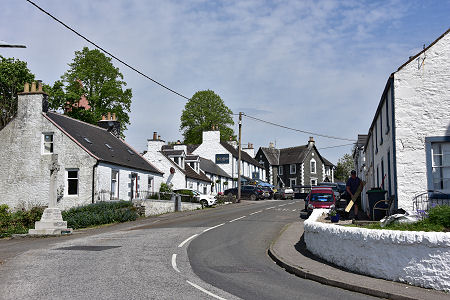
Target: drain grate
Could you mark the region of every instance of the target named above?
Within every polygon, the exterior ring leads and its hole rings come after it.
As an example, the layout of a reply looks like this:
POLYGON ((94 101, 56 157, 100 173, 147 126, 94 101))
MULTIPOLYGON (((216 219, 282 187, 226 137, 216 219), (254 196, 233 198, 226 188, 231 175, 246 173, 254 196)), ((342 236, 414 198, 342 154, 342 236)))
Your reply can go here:
POLYGON ((70 250, 87 251, 102 251, 115 248, 122 247, 120 246, 68 246, 70 247, 65 247, 54 249, 57 250, 70 250))

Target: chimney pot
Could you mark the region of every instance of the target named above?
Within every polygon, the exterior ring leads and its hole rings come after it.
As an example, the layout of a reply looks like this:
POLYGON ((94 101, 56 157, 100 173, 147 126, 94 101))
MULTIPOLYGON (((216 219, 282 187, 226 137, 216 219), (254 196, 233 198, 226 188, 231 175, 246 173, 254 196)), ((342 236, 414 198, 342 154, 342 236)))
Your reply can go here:
POLYGON ((111 120, 111 114, 109 111, 107 114, 107 120, 111 120))
POLYGON ((38 83, 38 92, 43 92, 42 81, 39 80, 38 83))
POLYGON ((153 132, 153 140, 156 141, 157 139, 157 132, 153 132))
POLYGON ((114 112, 112 115, 113 121, 116 121, 116 115, 114 112))
POLYGON ((31 84, 31 92, 36 92, 36 82, 33 81, 31 84))
POLYGON ((102 121, 106 120, 106 119, 105 115, 102 115, 102 121))
POLYGON ((309 137, 309 142, 315 143, 313 142, 315 142, 313 137, 309 137))
POLYGON ((161 136, 159 135, 158 134, 157 140, 160 140, 161 136))
POLYGON ((179 140, 177 140, 176 144, 181 144, 181 141, 179 140))
POLYGON ((24 85, 24 93, 29 93, 30 89, 30 86, 28 82, 27 81, 24 85))

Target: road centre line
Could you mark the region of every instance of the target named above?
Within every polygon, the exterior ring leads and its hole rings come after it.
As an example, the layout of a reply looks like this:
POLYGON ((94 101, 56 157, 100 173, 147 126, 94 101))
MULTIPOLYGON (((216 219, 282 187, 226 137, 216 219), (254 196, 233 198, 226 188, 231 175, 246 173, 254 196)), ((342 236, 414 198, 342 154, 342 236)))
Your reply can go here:
POLYGON ((173 269, 178 272, 181 273, 176 264, 176 258, 177 254, 173 254, 172 256, 172 260, 171 261, 173 269))
POLYGON ((261 212, 262 211, 258 211, 254 212, 249 214, 249 215, 253 215, 261 212))
POLYGON ((203 233, 208 231, 214 229, 223 225, 225 225, 225 223, 224 223, 217 225, 206 229, 202 231, 204 232, 203 233))
POLYGON ((237 218, 230 221, 229 220, 230 223, 244 218, 247 216, 243 216, 238 218, 237 218))
POLYGON ((267 210, 275 208, 276 207, 268 207, 270 208, 265 208, 265 210, 267 210))
POLYGON ((223 300, 227 300, 226 299, 214 294, 199 286, 187 280, 186 281, 187 283, 201 291, 217 299, 223 300))
POLYGON ((177 246, 180 248, 183 247, 186 243, 198 236, 198 234, 195 234, 185 240, 177 246))

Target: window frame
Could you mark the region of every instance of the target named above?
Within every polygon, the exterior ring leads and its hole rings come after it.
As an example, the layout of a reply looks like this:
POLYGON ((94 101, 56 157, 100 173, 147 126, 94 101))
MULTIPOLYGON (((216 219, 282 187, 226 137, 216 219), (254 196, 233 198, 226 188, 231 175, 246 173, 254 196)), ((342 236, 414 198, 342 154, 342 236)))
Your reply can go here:
POLYGON ((289 183, 291 188, 293 188, 294 185, 297 185, 297 178, 289 178, 289 183), (294 182, 294 184, 291 183, 294 182))
MULTIPOLYGON (((435 190, 434 186, 433 173, 433 163, 432 144, 437 144, 450 143, 450 136, 435 136, 433 137, 425 137, 425 146, 426 156, 427 178, 427 182, 428 190, 435 190)), ((437 190, 442 191, 445 193, 450 193, 450 187, 448 190, 444 189, 439 189, 437 190)), ((447 166, 438 166, 441 167, 449 167, 447 166)))
POLYGON ((312 158, 310 161, 310 173, 313 174, 317 174, 317 164, 316 160, 312 158), (313 169, 312 167, 312 163, 314 163, 314 171, 311 169, 313 169))
POLYGON ((279 166, 278 167, 278 175, 283 175, 283 170, 284 172, 283 168, 284 169, 282 165, 281 165, 279 166))
POLYGON ((54 132, 43 132, 42 134, 42 138, 41 151, 42 155, 50 155, 54 153, 54 132), (50 152, 46 152, 46 147, 44 146, 49 143, 50 143, 51 147, 51 148, 50 152), (50 142, 46 142, 45 139, 46 136, 51 136, 51 142, 50 142))
POLYGON ((67 168, 65 171, 65 195, 71 197, 75 197, 79 196, 80 189, 80 185, 79 183, 80 179, 79 172, 79 168, 67 168), (76 194, 70 193, 69 192, 70 185, 69 180, 76 180, 76 187, 77 191, 76 194), (77 174, 76 178, 70 177, 69 176, 69 172, 75 172, 73 171, 78 172, 75 174, 77 174))
POLYGON ((120 173, 119 169, 111 169, 111 193, 110 195, 111 199, 119 199, 119 187, 120 173), (113 175, 114 173, 116 174, 116 178, 114 179, 113 175), (115 182, 115 187, 113 190, 113 182, 115 182))
POLYGON ((296 174, 297 172, 296 168, 296 164, 290 164, 290 174, 296 174), (292 167, 294 167, 294 171, 293 172, 292 167))

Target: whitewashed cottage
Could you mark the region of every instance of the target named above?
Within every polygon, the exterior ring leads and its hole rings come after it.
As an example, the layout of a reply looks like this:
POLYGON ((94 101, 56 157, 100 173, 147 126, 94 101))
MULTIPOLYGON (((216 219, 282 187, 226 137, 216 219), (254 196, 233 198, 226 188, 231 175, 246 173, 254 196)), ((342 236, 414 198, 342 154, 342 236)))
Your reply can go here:
POLYGON ((25 85, 25 91, 18 96, 18 108, 16 117, 0 131, 0 204, 6 204, 12 208, 22 204, 35 205, 47 205, 49 197, 50 163, 55 160, 59 167, 57 182, 57 206, 62 209, 88 204, 101 200, 131 199, 140 197, 141 192, 153 191, 155 185, 159 185, 162 180, 162 172, 149 163, 129 145, 119 138, 120 126, 115 118, 98 122, 102 127, 90 124, 47 110, 47 96, 40 85, 38 91, 34 82, 30 92, 28 84, 25 85))
POLYGON ((429 190, 438 193, 450 194, 450 29, 416 55, 412 57, 388 78, 377 109, 368 133, 367 141, 364 147, 366 167, 367 190, 374 187, 383 187, 387 191, 387 197, 395 196, 395 207, 406 209, 412 209, 414 194, 429 190))

